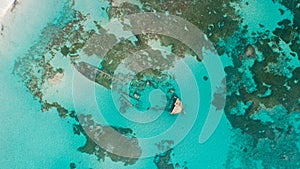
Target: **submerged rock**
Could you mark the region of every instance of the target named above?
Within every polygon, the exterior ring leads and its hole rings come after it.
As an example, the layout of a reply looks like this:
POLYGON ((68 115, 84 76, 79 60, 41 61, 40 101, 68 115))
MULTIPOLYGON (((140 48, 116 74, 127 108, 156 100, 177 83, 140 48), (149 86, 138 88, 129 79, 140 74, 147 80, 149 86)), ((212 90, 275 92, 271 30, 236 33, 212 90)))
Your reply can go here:
POLYGON ((245 50, 245 54, 246 56, 251 58, 255 57, 256 51, 255 53, 255 49, 252 45, 248 45, 245 50))

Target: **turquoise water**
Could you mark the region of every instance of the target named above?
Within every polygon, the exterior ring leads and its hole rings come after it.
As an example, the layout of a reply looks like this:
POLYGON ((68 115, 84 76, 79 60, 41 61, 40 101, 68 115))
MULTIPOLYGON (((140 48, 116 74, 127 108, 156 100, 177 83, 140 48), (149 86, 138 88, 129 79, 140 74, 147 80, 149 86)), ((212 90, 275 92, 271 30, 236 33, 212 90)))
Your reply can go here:
MULTIPOLYGON (((131 23, 125 19, 122 24, 118 22, 115 27, 108 24, 114 20, 109 17, 121 14, 113 8, 134 8, 133 11, 143 7, 142 14, 148 8, 143 8, 144 1, 132 0, 127 2, 136 6, 119 6, 123 1, 92 0, 87 2, 78 0, 49 1, 19 0, 11 12, 11 1, 0 0, 0 23, 2 28, 0 38, 0 114, 0 168, 32 169, 101 168, 130 168, 134 169, 177 168, 190 169, 209 168, 213 169, 226 168, 300 168, 300 150, 299 137, 300 131, 299 110, 299 74, 299 24, 296 19, 299 14, 300 3, 296 1, 290 6, 277 1, 238 1, 229 3, 234 10, 234 14, 227 12, 228 15, 237 15, 240 23, 234 33, 218 37, 217 43, 208 32, 204 37, 205 41, 194 52, 200 51, 204 58, 202 62, 198 61, 192 52, 184 52, 184 58, 168 57, 172 49, 172 45, 166 46, 154 40, 147 43, 147 48, 162 52, 148 60, 129 59, 129 67, 124 59, 113 73, 127 75, 136 71, 130 67, 136 63, 140 69, 146 69, 144 62, 152 64, 160 69, 164 66, 170 64, 163 72, 168 77, 149 75, 143 79, 145 88, 136 89, 130 78, 123 80, 113 79, 110 88, 105 85, 96 84, 97 78, 89 78, 72 64, 83 61, 100 68, 105 72, 105 65, 99 66, 106 57, 96 55, 106 50, 111 42, 120 43, 125 39, 129 39, 128 47, 122 53, 136 51, 139 37, 129 31, 131 23), (104 150, 104 156, 96 156, 97 142, 91 137, 95 126, 109 126, 132 129, 133 133, 122 134, 126 139, 137 138, 142 153, 134 164, 125 165, 121 157, 116 160, 110 154, 111 150, 104 150), (73 127, 86 125, 70 113, 75 111, 77 115, 91 115, 95 123, 89 131, 84 129, 77 135, 73 127), (104 46, 93 50, 90 57, 84 49, 76 49, 75 54, 81 57, 72 61, 70 54, 73 44, 90 46, 97 44, 104 46), (174 102, 174 95, 182 101, 184 111, 177 115, 170 115, 174 102), (283 33, 279 35, 274 31, 284 27, 277 24, 283 20, 291 20, 290 24, 285 27, 284 32, 291 31, 288 41, 283 33), (89 43, 85 41, 95 32, 104 35, 106 30, 112 39, 100 37, 100 41, 89 43), (93 154, 79 150, 89 138, 96 143, 84 147, 93 150, 93 154), (245 49, 249 43, 254 46, 255 56, 247 56, 245 49), (62 46, 70 47, 67 56, 63 56, 62 46), (264 50, 263 44, 271 47, 272 53, 264 50), (217 50, 218 56, 210 46, 210 39, 217 50), (63 69, 63 76, 59 79, 59 70, 63 69), (225 52, 221 53, 218 45, 223 46, 225 52), (113 88, 115 81, 121 88, 113 88), (140 97, 134 96, 135 91, 140 97), (224 78, 226 72, 226 83, 224 78)), ((180 31, 174 28, 169 30, 179 33, 178 37, 185 37, 189 43, 197 43, 189 33, 180 33, 194 29, 186 23, 180 31)), ((115 140, 103 140, 107 145, 112 146, 115 140)), ((113 58, 107 69, 111 68, 118 58, 113 58)), ((212 21, 218 16, 209 16, 212 21)), ((124 50, 116 47, 118 52, 124 50)), ((108 82, 102 79, 101 83, 108 82)), ((147 23, 151 29, 151 23, 147 23)))

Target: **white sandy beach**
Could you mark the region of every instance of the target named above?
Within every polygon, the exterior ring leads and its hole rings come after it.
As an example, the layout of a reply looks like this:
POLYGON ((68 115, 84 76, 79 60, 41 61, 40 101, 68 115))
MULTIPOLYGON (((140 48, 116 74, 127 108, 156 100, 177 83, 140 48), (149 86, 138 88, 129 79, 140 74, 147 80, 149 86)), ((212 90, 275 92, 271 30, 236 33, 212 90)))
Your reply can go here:
POLYGON ((0 19, 5 16, 5 15, 9 9, 10 9, 14 2, 14 0, 0 0, 0 19))

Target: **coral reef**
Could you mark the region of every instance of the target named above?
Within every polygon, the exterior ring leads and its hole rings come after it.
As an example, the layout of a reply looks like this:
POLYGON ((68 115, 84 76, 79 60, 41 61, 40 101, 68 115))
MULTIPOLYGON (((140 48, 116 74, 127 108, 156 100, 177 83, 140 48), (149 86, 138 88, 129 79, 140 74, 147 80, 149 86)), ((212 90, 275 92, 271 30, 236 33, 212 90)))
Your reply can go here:
POLYGON ((110 126, 103 126, 96 123, 93 119, 91 115, 80 115, 76 118, 80 124, 73 124, 74 133, 79 135, 81 134, 86 137, 86 142, 84 146, 78 148, 79 151, 90 154, 93 154, 97 156, 99 160, 105 160, 105 157, 110 157, 114 161, 118 162, 120 161, 124 163, 124 165, 132 165, 137 161, 141 154, 141 149, 138 144, 138 140, 132 135, 133 131, 127 128, 114 127, 110 126))
MULTIPOLYGON (((233 65, 225 68, 228 94, 225 109, 225 113, 230 123, 235 130, 233 138, 234 142, 231 148, 226 166, 228 168, 256 168, 260 167, 271 168, 277 168, 283 166, 287 168, 299 168, 300 155, 298 141, 299 137, 300 85, 300 70, 299 66, 300 54, 300 40, 299 35, 300 11, 296 1, 284 0, 272 0, 281 4, 293 13, 293 20, 286 19, 279 21, 277 27, 272 30, 267 30, 249 33, 247 27, 238 25, 243 22, 231 4, 243 2, 231 0, 223 1, 219 0, 195 1, 188 0, 184 1, 149 1, 141 0, 138 4, 126 3, 117 4, 113 2, 107 12, 110 19, 119 18, 125 15, 143 12, 159 12, 182 17, 195 25, 207 35, 208 39, 212 41, 219 54, 232 59, 233 65)), ((125 40, 107 32, 99 21, 93 20, 94 29, 86 30, 84 25, 88 22, 88 17, 71 8, 74 2, 70 2, 65 8, 63 18, 58 18, 55 24, 49 24, 42 33, 43 39, 33 46, 27 55, 21 58, 15 64, 14 74, 18 74, 34 97, 40 101, 43 113, 52 108, 56 108, 60 117, 65 118, 70 117, 78 120, 74 111, 68 110, 61 103, 46 101, 43 90, 48 84, 48 78, 57 81, 57 75, 64 73, 66 67, 58 67, 51 62, 56 58, 70 58, 69 66, 73 66, 89 79, 108 89, 112 88, 112 77, 120 63, 137 51, 152 48, 148 41, 157 40, 165 47, 171 46, 172 53, 180 57, 187 53, 195 55, 187 46, 175 39, 161 35, 143 34, 134 36, 135 40, 125 40), (96 55, 101 61, 98 66, 76 60, 78 53, 83 53, 90 57, 96 55), (107 46, 114 46, 109 51, 107 46)), ((171 85, 166 87, 164 82, 158 85, 154 83, 162 76, 161 72, 171 67, 174 60, 171 56, 166 59, 160 51, 152 51, 156 58, 153 62, 159 63, 157 69, 148 69, 137 74, 132 84, 130 96, 133 100, 139 100, 143 89, 137 88, 151 83, 153 88, 163 89, 170 96, 169 100, 180 91, 171 85)), ((103 160, 108 156, 114 161, 123 161, 125 165, 134 164, 139 157, 138 145, 128 147, 134 149, 135 154, 133 158, 120 157, 101 148, 88 135, 85 131, 84 127, 74 123, 74 133, 84 135, 87 140, 85 146, 78 148, 81 152, 92 154, 103 160)), ((97 124, 88 116, 87 124, 93 123, 95 128, 91 129, 94 134, 97 126, 108 132, 113 129, 117 131, 121 139, 128 143, 128 135, 132 134, 132 130, 97 124)), ((158 168, 173 168, 180 165, 170 163, 172 149, 156 156, 154 162, 158 168)), ((69 168, 76 168, 75 163, 71 163, 69 168)), ((106 137, 115 140, 115 135, 106 137)), ((203 76, 205 81, 210 77, 203 76)), ((281 9, 281 13, 286 12, 281 9)))
MULTIPOLYGON (((298 82, 300 78, 299 69, 299 53, 297 49, 299 33, 297 22, 286 19, 278 22, 278 26, 273 31, 267 30, 264 32, 255 32, 250 35, 247 32, 247 28, 242 28, 233 38, 239 42, 232 46, 232 41, 228 40, 231 46, 224 50, 232 59, 234 67, 226 67, 228 92, 225 110, 225 113, 231 124, 236 129, 234 143, 229 154, 228 160, 226 168, 294 168, 299 168, 299 149, 295 149, 297 143, 298 137, 291 123, 297 123, 300 109, 299 101, 300 93, 298 82), (244 50, 248 48, 246 44, 251 44, 256 54, 254 58, 249 58, 241 57, 244 50), (244 78, 245 72, 247 72, 249 78, 244 78)), ((295 14, 294 18, 298 18, 296 12, 292 10, 295 14)))
POLYGON ((182 165, 178 163, 173 163, 172 160, 172 156, 174 156, 173 152, 172 154, 172 149, 169 149, 167 150, 163 153, 159 154, 154 157, 154 162, 158 169, 188 169, 187 164, 187 162, 186 162, 183 164, 182 165))

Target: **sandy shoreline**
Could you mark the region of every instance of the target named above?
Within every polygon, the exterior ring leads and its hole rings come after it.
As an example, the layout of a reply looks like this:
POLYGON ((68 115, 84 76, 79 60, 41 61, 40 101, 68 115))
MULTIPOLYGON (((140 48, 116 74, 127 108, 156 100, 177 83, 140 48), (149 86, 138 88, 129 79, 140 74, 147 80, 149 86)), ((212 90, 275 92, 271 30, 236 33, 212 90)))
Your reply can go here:
POLYGON ((1 4, 0 7, 0 19, 2 19, 13 5, 15 0, 0 0, 1 1, 0 4, 1 4))

